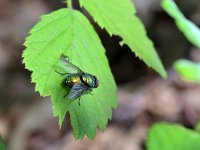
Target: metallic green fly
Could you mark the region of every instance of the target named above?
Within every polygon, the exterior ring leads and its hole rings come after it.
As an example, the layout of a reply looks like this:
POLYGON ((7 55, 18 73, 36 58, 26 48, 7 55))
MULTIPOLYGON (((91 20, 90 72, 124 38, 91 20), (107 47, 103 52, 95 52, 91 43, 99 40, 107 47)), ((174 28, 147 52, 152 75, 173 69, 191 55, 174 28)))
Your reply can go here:
POLYGON ((66 72, 67 73, 61 73, 55 70, 58 74, 65 77, 63 81, 63 86, 66 88, 70 88, 70 92, 65 95, 64 97, 66 97, 67 94, 69 98, 71 100, 79 99, 79 106, 80 104, 80 99, 83 94, 91 93, 93 89, 93 88, 97 88, 99 84, 99 82, 96 76, 92 75, 88 73, 83 72, 82 70, 75 65, 73 64, 69 61, 69 57, 62 54, 60 58, 60 61, 64 68, 65 68, 66 72))

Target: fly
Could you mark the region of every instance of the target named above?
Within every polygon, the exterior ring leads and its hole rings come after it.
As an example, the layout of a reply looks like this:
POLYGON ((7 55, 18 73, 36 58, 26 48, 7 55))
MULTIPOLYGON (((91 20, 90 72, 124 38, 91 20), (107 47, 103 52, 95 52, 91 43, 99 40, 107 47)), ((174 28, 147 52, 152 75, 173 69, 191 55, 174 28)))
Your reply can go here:
POLYGON ((63 66, 66 71, 66 73, 61 73, 55 70, 58 74, 65 77, 63 81, 63 86, 66 88, 70 88, 70 91, 65 95, 64 96, 65 98, 68 94, 69 99, 72 100, 79 99, 78 103, 79 103, 80 106, 80 99, 82 95, 89 93, 91 94, 91 93, 93 89, 98 87, 99 83, 97 77, 91 74, 83 72, 80 68, 73 64, 69 61, 69 57, 62 54, 60 58, 60 60, 63 66))

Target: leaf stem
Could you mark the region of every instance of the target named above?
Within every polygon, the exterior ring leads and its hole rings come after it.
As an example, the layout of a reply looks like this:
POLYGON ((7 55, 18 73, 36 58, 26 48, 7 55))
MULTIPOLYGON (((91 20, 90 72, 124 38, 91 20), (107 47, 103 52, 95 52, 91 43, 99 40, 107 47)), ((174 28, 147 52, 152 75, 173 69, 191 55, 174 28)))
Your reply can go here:
POLYGON ((66 0, 66 5, 67 3, 68 8, 73 9, 72 0, 66 0))

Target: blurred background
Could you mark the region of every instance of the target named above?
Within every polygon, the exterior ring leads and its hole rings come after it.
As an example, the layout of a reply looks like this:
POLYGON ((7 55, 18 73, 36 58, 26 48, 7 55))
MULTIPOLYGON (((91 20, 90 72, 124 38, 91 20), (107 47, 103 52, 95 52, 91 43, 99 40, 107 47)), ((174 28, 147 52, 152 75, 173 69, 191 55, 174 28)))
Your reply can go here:
MULTIPOLYGON (((100 150, 145 150, 145 141, 148 129, 152 124, 159 121, 163 121, 180 123, 189 128, 193 128, 197 122, 200 111, 200 86, 195 84, 183 81, 179 77, 172 68, 172 64, 179 58, 185 58, 200 62, 200 52, 188 42, 177 28, 171 18, 161 9, 159 0, 133 0, 137 8, 139 17, 141 18, 146 27, 149 37, 153 40, 162 61, 169 74, 167 80, 162 79, 153 70, 148 68, 143 62, 136 57, 127 46, 119 47, 120 37, 115 37, 110 38, 106 31, 102 30, 91 20, 100 36, 103 44, 107 50, 107 54, 111 68, 118 86, 119 105, 117 109, 113 111, 113 117, 104 133, 98 130, 94 141, 89 141, 86 137, 81 141, 75 141, 73 137, 70 123, 67 117, 61 130, 58 128, 58 119, 53 117, 50 99, 49 97, 45 98, 39 96, 39 94, 34 92, 34 84, 31 83, 30 77, 31 73, 24 69, 21 56, 24 48, 23 43, 31 27, 39 20, 39 16, 65 6, 62 0, 0 0, 0 134, 7 145, 9 150, 100 150)), ((186 17, 191 20, 196 24, 200 26, 200 0, 176 0, 176 2, 186 17)), ((81 9, 76 0, 73 6, 77 9, 81 9)))

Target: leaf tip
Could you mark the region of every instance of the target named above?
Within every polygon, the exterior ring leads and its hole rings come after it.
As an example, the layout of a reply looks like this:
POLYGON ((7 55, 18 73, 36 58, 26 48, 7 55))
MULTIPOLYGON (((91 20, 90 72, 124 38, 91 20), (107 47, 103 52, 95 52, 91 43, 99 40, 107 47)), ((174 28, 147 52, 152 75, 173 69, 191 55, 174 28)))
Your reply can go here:
POLYGON ((161 75, 164 79, 167 79, 168 75, 166 71, 164 70, 160 73, 161 75))
POLYGON ((123 40, 119 42, 120 46, 122 47, 125 43, 123 40))

